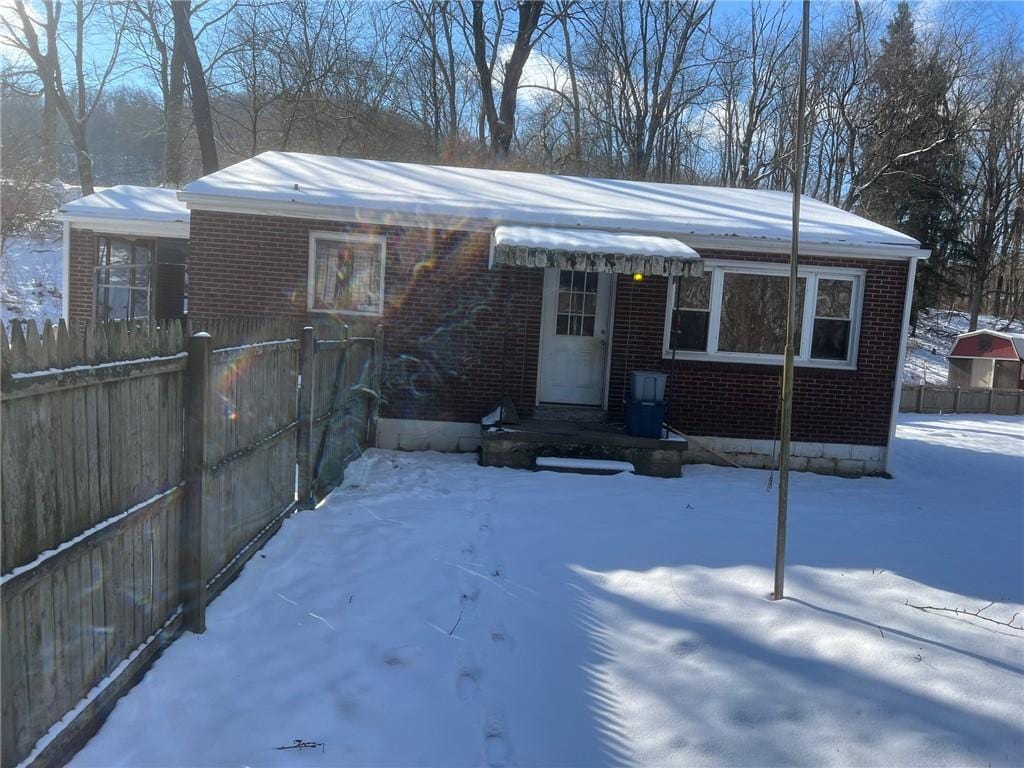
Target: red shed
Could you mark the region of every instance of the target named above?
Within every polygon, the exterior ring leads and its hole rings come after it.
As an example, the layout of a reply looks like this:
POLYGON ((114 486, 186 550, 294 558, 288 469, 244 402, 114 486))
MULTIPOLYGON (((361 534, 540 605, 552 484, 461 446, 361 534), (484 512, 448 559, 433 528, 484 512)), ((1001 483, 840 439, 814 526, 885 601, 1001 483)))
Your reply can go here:
POLYGON ((1024 334, 1014 334, 991 330, 981 330, 958 335, 949 354, 949 383, 955 386, 1000 389, 1024 389, 1024 334))

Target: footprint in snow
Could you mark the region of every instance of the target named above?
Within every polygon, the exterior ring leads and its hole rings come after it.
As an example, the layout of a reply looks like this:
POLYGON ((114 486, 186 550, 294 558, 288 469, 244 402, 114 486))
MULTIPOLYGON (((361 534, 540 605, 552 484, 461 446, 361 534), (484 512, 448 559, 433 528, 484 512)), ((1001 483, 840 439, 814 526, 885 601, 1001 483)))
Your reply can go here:
POLYGON ((465 701, 474 696, 477 692, 479 688, 479 682, 480 670, 474 667, 467 667, 460 670, 456 682, 456 692, 459 699, 465 701))
POLYGON ((511 651, 516 647, 513 639, 503 628, 497 627, 499 628, 492 628, 489 632, 491 641, 495 644, 502 646, 511 651))
POLYGON ((491 768, 500 768, 508 763, 509 755, 509 750, 503 724, 496 718, 490 718, 485 729, 484 740, 484 746, 487 763, 491 768))

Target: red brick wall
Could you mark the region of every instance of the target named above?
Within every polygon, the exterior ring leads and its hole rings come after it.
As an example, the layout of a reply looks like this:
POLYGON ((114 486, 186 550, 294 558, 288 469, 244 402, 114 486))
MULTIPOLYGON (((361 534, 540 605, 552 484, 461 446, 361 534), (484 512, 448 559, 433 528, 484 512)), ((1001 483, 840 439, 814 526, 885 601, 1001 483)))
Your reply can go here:
POLYGON ((80 324, 93 319, 94 313, 95 271, 97 253, 96 246, 96 236, 94 231, 71 228, 69 252, 70 262, 69 285, 65 288, 69 293, 69 324, 80 324))
POLYGON ((200 211, 193 211, 191 221, 189 312, 198 316, 279 315, 306 318, 309 240, 310 230, 355 232, 386 236, 385 299, 385 396, 383 417, 476 422, 508 394, 524 415, 532 412, 535 395, 543 270, 488 269, 488 233, 416 229, 200 211))
MULTIPOLYGON (((385 402, 381 415, 393 418, 476 421, 506 394, 528 416, 535 400, 543 276, 540 269, 487 269, 487 233, 455 232, 197 211, 192 213, 190 261, 190 312, 197 316, 282 315, 305 319, 309 230, 350 231, 387 236, 385 291, 385 402)), ((693 434, 769 439, 775 438, 780 366, 661 360, 667 280, 651 278, 635 284, 627 275, 618 277, 609 397, 610 416, 621 418, 626 372, 642 367, 668 371, 671 424, 693 434)), ((856 372, 798 367, 795 381, 794 440, 882 445, 886 444, 907 270, 905 262, 806 258, 806 264, 861 268, 867 272, 856 372)), ((92 288, 95 241, 91 232, 72 230, 71 319, 90 319, 93 309, 92 288)), ((784 263, 785 256, 705 252, 705 256, 784 263)))
MULTIPOLYGON (((689 434, 756 439, 776 438, 781 366, 661 359, 668 281, 663 278, 649 278, 637 284, 627 276, 618 276, 609 399, 609 415, 621 417, 629 370, 643 369, 661 370, 668 373, 669 424, 689 434)), ((907 263, 870 260, 806 258, 801 262, 808 265, 849 267, 866 270, 857 370, 847 371, 797 367, 794 382, 793 440, 885 446, 887 440, 907 274, 907 263)), ((785 263, 785 256, 703 252, 704 257, 785 263)))

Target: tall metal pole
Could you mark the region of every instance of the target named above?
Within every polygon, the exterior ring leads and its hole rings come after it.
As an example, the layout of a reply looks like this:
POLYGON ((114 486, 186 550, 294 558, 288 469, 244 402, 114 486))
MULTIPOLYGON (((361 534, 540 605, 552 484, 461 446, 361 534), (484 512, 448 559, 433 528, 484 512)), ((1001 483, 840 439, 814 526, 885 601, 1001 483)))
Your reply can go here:
POLYGON ((805 121, 806 79, 809 33, 810 0, 802 0, 802 37, 801 41, 796 130, 792 163, 793 200, 792 205, 792 229, 788 294, 788 311, 782 387, 777 532, 773 599, 781 599, 784 595, 784 576, 789 487, 789 472, 793 391, 795 331, 799 324, 797 294, 799 246, 799 224, 802 182, 803 149, 805 121))

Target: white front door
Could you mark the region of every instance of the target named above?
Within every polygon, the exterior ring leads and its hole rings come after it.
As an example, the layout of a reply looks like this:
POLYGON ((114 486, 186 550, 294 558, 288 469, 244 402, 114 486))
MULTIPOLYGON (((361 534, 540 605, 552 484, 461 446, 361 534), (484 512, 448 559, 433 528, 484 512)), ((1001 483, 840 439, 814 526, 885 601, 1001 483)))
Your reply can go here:
POLYGON ((545 273, 542 319, 542 345, 539 381, 539 399, 543 402, 590 405, 601 405, 603 401, 611 302, 612 274, 575 271, 548 268, 545 273))

